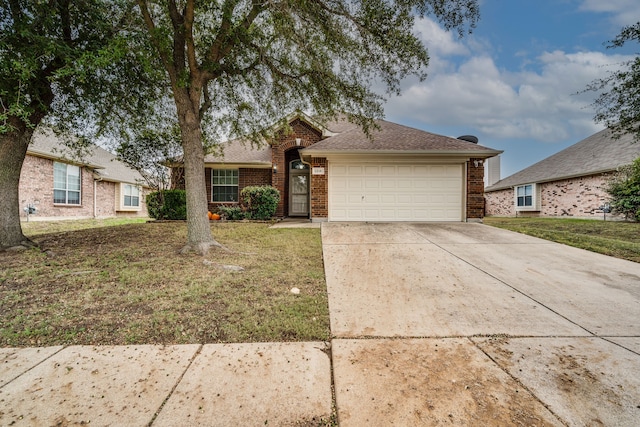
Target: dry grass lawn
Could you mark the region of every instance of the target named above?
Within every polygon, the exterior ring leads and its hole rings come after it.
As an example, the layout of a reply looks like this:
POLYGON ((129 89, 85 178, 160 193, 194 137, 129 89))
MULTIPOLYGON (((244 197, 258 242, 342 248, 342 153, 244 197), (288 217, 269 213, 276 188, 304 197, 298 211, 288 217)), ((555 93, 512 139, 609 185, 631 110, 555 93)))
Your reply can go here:
POLYGON ((217 240, 233 251, 212 250, 208 256, 180 255, 178 251, 186 240, 186 225, 182 222, 117 224, 89 223, 99 228, 86 228, 75 222, 55 223, 56 232, 41 223, 25 224, 25 233, 38 243, 45 252, 35 249, 22 252, 0 252, 0 298, 2 309, 0 321, 0 346, 40 346, 64 344, 163 344, 327 340, 330 334, 327 299, 319 229, 269 229, 266 223, 212 223, 212 231, 217 240), (225 270, 224 265, 241 266, 243 271, 225 270), (295 286, 301 290, 297 295, 290 292, 295 286), (72 231, 60 230, 59 227, 78 228, 72 231))
POLYGON ((506 229, 603 254, 640 263, 640 222, 605 221, 585 219, 555 218, 517 218, 485 217, 483 222, 488 225, 506 229))

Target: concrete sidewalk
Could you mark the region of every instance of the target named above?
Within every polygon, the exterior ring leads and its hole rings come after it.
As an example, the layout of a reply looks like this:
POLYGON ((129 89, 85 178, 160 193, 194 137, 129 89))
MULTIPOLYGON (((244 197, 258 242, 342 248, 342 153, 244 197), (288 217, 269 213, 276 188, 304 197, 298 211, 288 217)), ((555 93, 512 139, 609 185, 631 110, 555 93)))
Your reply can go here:
POLYGON ((159 346, 83 346, 16 349, 0 349, 0 426, 56 426, 79 425, 104 426, 209 426, 319 425, 322 420, 330 420, 332 411, 331 364, 325 342, 306 343, 277 343, 159 346))

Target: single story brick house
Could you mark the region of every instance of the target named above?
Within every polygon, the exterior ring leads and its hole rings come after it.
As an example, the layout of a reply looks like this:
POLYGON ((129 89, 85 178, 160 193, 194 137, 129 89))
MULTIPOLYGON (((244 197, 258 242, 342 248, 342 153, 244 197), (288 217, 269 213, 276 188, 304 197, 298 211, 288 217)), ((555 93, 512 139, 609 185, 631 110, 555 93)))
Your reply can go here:
POLYGON ((225 143, 222 155, 208 155, 205 159, 205 171, 210 211, 214 211, 221 204, 237 203, 239 192, 247 185, 273 185, 282 196, 276 212, 277 217, 304 217, 316 222, 325 221, 461 221, 481 219, 484 213, 484 160, 501 152, 477 144, 476 138, 470 137, 473 142, 439 135, 382 120, 377 122, 381 129, 373 131, 373 141, 358 126, 341 119, 323 126, 304 113, 295 113, 285 118, 289 131, 274 132, 276 136, 261 148, 254 148, 250 143, 237 140, 225 143))
POLYGON ((640 156, 640 143, 634 143, 632 135, 627 134, 618 139, 613 139, 611 130, 605 129, 525 169, 499 181, 485 189, 486 209, 486 216, 513 216, 558 217, 565 216, 583 218, 603 218, 603 207, 609 199, 605 189, 608 180, 619 167, 631 163, 640 156))
POLYGON ((19 186, 19 199, 21 207, 21 218, 27 219, 26 207, 35 207, 35 213, 28 215, 29 220, 83 219, 125 216, 148 217, 145 199, 149 186, 144 185, 142 175, 116 159, 114 155, 97 146, 91 146, 81 160, 77 160, 63 144, 49 131, 36 131, 29 146, 21 172, 19 186))

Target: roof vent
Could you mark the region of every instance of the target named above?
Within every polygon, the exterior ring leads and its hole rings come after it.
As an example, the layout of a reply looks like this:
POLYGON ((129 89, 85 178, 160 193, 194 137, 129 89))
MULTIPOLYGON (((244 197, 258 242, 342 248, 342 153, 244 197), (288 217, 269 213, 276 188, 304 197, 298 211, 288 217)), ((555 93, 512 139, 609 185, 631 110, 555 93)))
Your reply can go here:
POLYGON ((472 135, 464 135, 457 138, 457 139, 469 142, 476 144, 478 144, 479 141, 477 137, 472 135))

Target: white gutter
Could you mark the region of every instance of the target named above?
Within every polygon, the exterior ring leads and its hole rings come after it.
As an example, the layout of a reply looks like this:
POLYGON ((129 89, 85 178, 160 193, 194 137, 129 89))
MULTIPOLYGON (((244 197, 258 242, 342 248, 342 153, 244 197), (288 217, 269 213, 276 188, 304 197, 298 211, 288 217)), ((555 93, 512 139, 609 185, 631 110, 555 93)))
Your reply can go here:
POLYGON ((373 155, 377 154, 384 155, 389 155, 387 154, 414 156, 418 155, 434 157, 457 157, 480 158, 486 158, 495 156, 504 152, 500 150, 493 150, 463 151, 421 150, 322 150, 304 149, 300 151, 303 156, 323 157, 336 156, 352 156, 373 155))

